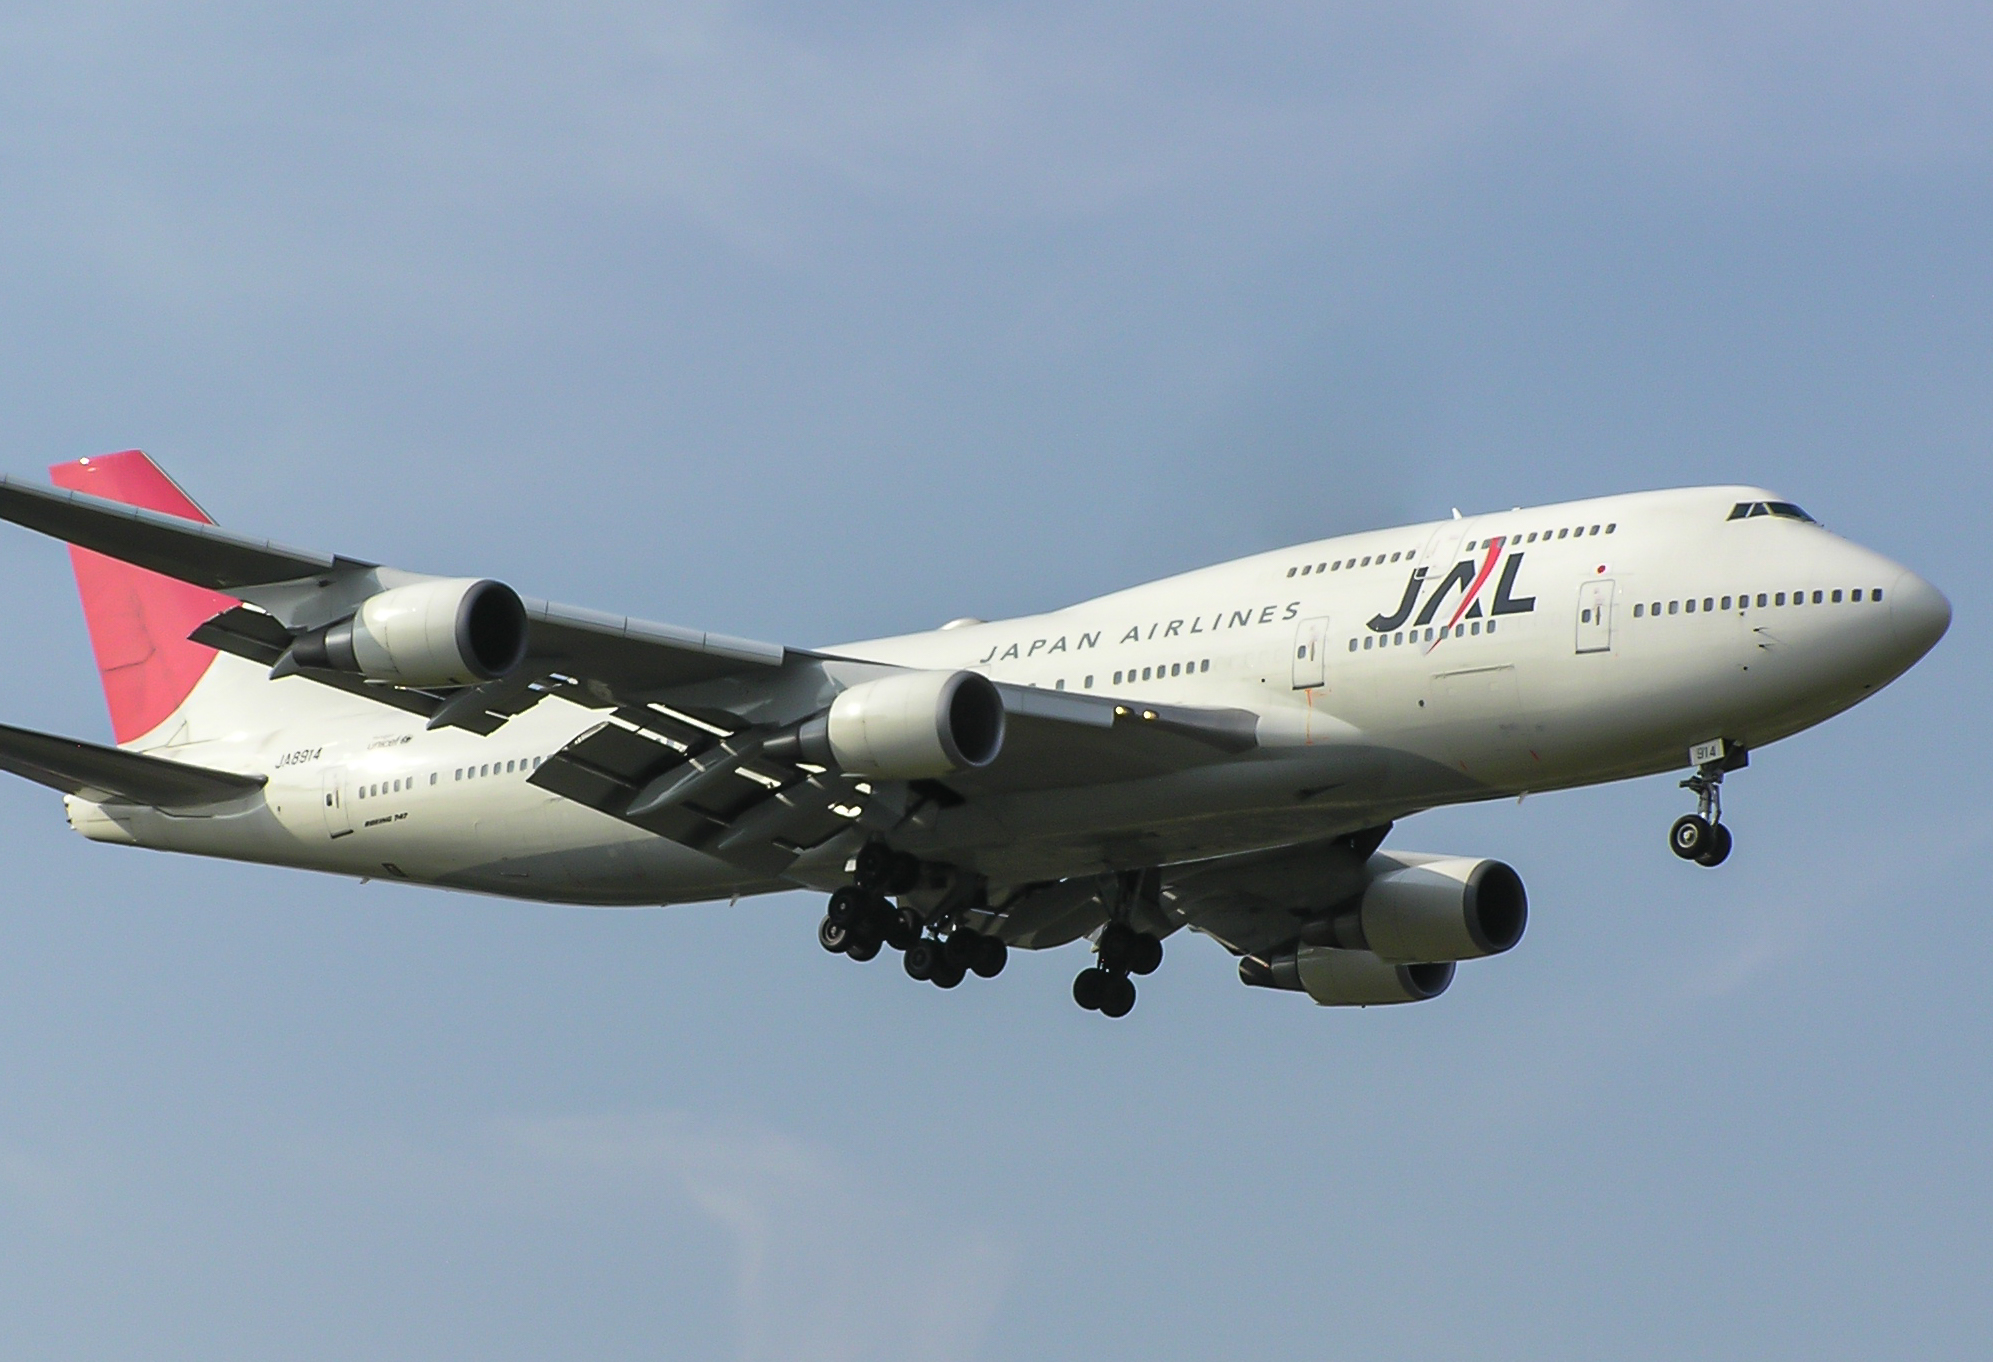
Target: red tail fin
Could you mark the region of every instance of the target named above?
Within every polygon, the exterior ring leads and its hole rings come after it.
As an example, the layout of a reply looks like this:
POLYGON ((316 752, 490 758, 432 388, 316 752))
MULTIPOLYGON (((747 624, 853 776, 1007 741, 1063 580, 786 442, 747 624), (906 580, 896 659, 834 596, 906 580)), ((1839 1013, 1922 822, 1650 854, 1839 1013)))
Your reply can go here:
MULTIPOLYGON (((71 558, 117 742, 123 745, 157 728, 187 699, 216 656, 214 650, 188 641, 187 635, 204 621, 236 604, 232 598, 72 546, 71 558)), ((142 451, 131 450, 53 466, 49 472, 56 486, 205 523, 213 521, 142 451)))

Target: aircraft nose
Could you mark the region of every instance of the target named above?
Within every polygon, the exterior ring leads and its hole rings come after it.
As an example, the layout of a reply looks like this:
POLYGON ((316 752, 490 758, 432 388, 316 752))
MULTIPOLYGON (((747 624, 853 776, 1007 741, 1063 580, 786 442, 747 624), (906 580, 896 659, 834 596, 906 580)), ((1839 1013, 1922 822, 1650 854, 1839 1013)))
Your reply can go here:
POLYGON ((1952 618, 1951 606, 1945 596, 1931 584, 1914 573, 1906 571, 1898 577, 1890 593, 1890 615, 1891 629, 1898 643, 1914 659, 1928 652, 1947 632, 1952 618))

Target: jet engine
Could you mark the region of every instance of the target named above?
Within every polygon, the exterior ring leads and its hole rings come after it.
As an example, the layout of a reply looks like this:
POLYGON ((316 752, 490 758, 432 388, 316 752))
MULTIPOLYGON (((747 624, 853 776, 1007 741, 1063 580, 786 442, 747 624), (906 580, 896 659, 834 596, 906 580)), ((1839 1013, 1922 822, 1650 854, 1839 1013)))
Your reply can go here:
POLYGON ((1386 961, 1404 963, 1466 960, 1505 952, 1521 940, 1527 921, 1527 896, 1519 875, 1505 863, 1489 859, 1407 853, 1378 853, 1365 866, 1368 882, 1357 904, 1302 930, 1303 944, 1366 950, 1386 961))
POLYGON ((1247 985, 1306 992, 1316 1003, 1326 1006, 1366 1006, 1430 1000, 1447 990, 1457 967, 1450 961, 1405 964, 1390 962, 1367 950, 1305 945, 1264 958, 1249 955, 1240 961, 1240 977, 1247 985))
MULTIPOLYGON (((344 672, 405 686, 442 687, 473 684, 507 676, 523 662, 528 648, 528 618, 522 601, 510 587, 492 580, 445 579, 392 588, 368 598, 354 615, 298 636, 284 659, 292 666, 344 672)), ((280 661, 278 671, 290 670, 280 661)))
POLYGON ((826 714, 806 725, 800 737, 804 753, 850 774, 890 779, 923 779, 987 766, 1000 752, 1006 727, 1003 700, 993 683, 976 672, 913 671, 851 686, 836 697, 826 714))

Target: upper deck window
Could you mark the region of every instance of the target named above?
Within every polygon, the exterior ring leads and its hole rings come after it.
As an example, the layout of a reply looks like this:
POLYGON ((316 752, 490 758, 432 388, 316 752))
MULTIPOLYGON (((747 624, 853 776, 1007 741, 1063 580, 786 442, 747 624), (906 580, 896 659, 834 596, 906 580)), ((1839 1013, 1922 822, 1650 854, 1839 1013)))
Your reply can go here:
POLYGON ((1733 520, 1766 516, 1795 519, 1809 523, 1818 523, 1795 503, 1775 501, 1771 502, 1759 502, 1737 503, 1727 518, 1733 520))

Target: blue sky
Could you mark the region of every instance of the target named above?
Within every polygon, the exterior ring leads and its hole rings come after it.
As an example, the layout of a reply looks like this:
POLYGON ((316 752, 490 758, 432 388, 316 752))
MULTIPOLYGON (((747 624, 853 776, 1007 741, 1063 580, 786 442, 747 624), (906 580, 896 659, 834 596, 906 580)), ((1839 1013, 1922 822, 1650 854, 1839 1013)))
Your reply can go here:
MULTIPOLYGON (((1393 845, 1506 857, 1532 887, 1530 936, 1429 1006, 1342 1013, 1240 988, 1222 951, 1185 938, 1120 1025, 1071 1007, 1071 949, 946 994, 818 951, 808 896, 638 914, 553 910, 86 845, 39 788, 0 784, 11 886, 0 918, 0 1353, 51 1358, 1328 1358, 1430 1349, 1491 1359, 1974 1356, 1989 1331, 1989 921, 1984 507, 1993 488, 1993 11, 1966 5, 1540 4, 517 7, 18 4, 0 14, 0 392, 9 471, 141 445, 229 526, 421 569, 497 575, 533 594, 803 645, 1039 608, 1279 543, 1466 510, 1697 481, 1762 482, 1939 583, 1958 613, 1937 653, 1868 705, 1756 757, 1727 791, 1740 849, 1715 875, 1673 861, 1662 835, 1683 800, 1668 779, 1418 817, 1393 845)), ((21 531, 0 537, 9 582, 7 721, 95 738, 109 735, 63 553, 21 531)))

